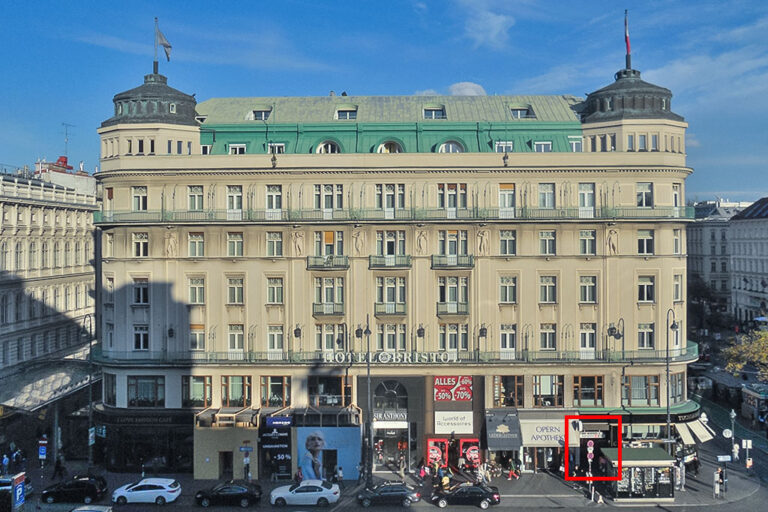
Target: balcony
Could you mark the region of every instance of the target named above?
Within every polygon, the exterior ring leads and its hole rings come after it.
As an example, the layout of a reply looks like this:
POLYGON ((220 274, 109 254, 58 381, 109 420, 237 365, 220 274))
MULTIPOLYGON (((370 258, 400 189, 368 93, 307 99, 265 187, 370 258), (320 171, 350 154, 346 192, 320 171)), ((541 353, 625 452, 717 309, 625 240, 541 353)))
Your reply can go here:
POLYGON ((392 268, 411 268, 411 255, 371 255, 369 258, 369 269, 392 268))
POLYGON ((474 255, 432 255, 432 269, 470 269, 474 268, 474 255))
POLYGON ((344 303, 313 303, 313 316, 344 316, 344 303))
MULTIPOLYGON (((586 365, 605 364, 622 364, 633 362, 664 364, 666 360, 666 350, 616 350, 592 351, 588 356, 580 350, 570 351, 507 350, 503 351, 415 352, 372 352, 370 363, 388 365, 395 363, 407 365, 425 363, 446 364, 467 363, 483 365, 514 365, 538 364, 549 365, 553 363, 586 365)), ((110 366, 165 366, 169 365, 190 366, 202 363, 220 363, 249 365, 254 363, 283 365, 287 362, 311 365, 336 361, 357 365, 366 365, 366 351, 349 353, 312 351, 306 352, 243 352, 242 359, 232 360, 229 352, 181 351, 125 351, 103 350, 101 343, 93 346, 93 361, 110 366)), ((670 361, 674 363, 694 363, 699 357, 698 344, 689 341, 687 347, 670 351, 670 361)))
POLYGON ((469 315, 469 304, 460 302, 447 302, 445 303, 437 303, 437 316, 458 315, 469 315))
POLYGON ((381 303, 377 302, 375 305, 374 312, 375 316, 403 315, 405 315, 407 311, 407 305, 404 303, 395 303, 391 302, 381 303))
POLYGON ((555 208, 536 208, 526 207, 504 208, 467 208, 455 209, 435 208, 385 209, 298 209, 208 210, 198 211, 176 210, 147 210, 143 211, 117 210, 94 212, 94 223, 100 224, 123 223, 183 223, 214 222, 301 222, 380 221, 384 220, 403 221, 449 221, 454 220, 489 221, 514 219, 520 221, 582 220, 586 218, 598 220, 639 219, 694 219, 694 207, 655 206, 651 207, 617 206, 611 207, 581 208, 577 207, 555 208))
POLYGON ((349 256, 329 255, 327 256, 307 256, 307 270, 347 270, 349 267, 349 256))

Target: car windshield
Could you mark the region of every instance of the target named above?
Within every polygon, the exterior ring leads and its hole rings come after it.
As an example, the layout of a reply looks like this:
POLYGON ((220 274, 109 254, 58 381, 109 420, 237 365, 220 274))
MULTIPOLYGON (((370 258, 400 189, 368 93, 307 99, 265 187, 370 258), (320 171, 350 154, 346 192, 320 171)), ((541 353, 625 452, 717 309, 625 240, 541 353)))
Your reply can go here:
POLYGON ((332 484, 326 481, 323 481, 321 484, 322 487, 328 490, 332 489, 332 484))
POLYGON ((288 490, 290 491, 294 491, 295 489, 299 487, 299 484, 294 484, 290 486, 288 490))

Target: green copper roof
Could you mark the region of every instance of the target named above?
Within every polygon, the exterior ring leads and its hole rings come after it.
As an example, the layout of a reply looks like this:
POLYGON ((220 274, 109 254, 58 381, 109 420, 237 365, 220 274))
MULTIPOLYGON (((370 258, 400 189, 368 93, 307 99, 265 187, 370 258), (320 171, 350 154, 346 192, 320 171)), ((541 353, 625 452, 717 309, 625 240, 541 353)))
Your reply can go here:
POLYGON ((232 124, 254 124, 263 125, 264 121, 249 120, 254 110, 271 110, 266 124, 295 123, 321 123, 336 122, 340 124, 348 123, 459 122, 511 122, 517 123, 544 122, 579 122, 571 107, 583 100, 570 95, 532 96, 350 96, 292 97, 214 98, 197 104, 196 109, 199 115, 206 116, 205 124, 211 125, 232 124), (513 119, 510 109, 529 106, 535 114, 535 119, 513 119), (445 119, 424 120, 424 108, 434 108, 445 107, 445 119), (336 110, 356 108, 356 120, 335 120, 336 110))

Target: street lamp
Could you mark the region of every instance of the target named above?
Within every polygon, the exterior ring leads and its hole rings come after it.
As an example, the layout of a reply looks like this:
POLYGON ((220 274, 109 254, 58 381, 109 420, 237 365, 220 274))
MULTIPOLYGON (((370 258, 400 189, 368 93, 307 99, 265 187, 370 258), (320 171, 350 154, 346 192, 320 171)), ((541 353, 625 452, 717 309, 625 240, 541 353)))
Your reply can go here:
POLYGON ((732 454, 735 454, 735 448, 734 448, 736 440, 735 427, 735 422, 737 415, 737 414, 733 408, 732 408, 729 414, 730 420, 731 420, 732 444, 732 451, 731 449, 732 454))
POLYGON ((373 457, 373 435, 372 428, 373 418, 372 401, 371 378, 371 357, 370 338, 371 332, 369 326, 369 315, 366 316, 366 325, 364 330, 359 324, 355 332, 356 337, 361 339, 364 334, 367 339, 367 355, 366 359, 367 367, 367 426, 368 454, 366 468, 366 487, 371 489, 372 485, 373 457))
POLYGON ((666 440, 669 446, 670 456, 672 451, 671 444, 672 443, 671 428, 670 397, 671 397, 670 382, 670 338, 669 334, 670 330, 677 331, 678 325, 675 320, 675 311, 671 308, 667 311, 666 324, 666 404, 666 440), (670 326, 670 315, 671 313, 672 322, 670 326))
POLYGON ((625 354, 624 328, 624 322, 623 317, 620 317, 616 325, 612 324, 608 327, 607 334, 617 340, 621 339, 622 347, 622 361, 624 360, 625 354))
POLYGON ((81 333, 81 336, 85 339, 87 339, 88 345, 89 374, 88 379, 88 463, 88 471, 90 472, 93 465, 93 445, 91 442, 91 433, 93 429, 93 395, 92 386, 93 372, 92 343, 93 318, 91 314, 89 313, 84 316, 83 323, 83 327, 87 322, 88 328, 81 333))

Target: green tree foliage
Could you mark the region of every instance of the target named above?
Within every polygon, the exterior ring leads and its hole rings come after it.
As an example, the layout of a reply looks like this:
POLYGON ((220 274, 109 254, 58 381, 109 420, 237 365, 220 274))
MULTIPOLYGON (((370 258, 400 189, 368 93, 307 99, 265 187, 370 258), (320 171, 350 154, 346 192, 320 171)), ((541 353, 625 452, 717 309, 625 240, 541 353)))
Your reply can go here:
POLYGON ((761 380, 768 380, 768 331, 752 331, 751 333, 739 337, 728 347, 723 352, 727 362, 726 369, 734 374, 738 374, 743 368, 745 364, 750 363, 757 367, 761 380))

